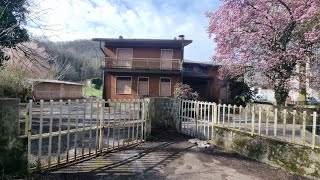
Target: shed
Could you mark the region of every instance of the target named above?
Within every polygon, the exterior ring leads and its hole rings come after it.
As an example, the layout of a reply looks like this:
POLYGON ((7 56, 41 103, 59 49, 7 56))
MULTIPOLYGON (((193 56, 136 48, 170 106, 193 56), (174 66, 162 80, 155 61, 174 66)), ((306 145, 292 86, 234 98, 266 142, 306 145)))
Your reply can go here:
POLYGON ((83 94, 82 87, 83 89, 83 84, 79 83, 63 81, 56 80, 38 79, 31 79, 32 85, 33 98, 36 100, 41 100, 41 99, 46 100, 50 100, 71 99, 76 99, 83 98, 83 94))

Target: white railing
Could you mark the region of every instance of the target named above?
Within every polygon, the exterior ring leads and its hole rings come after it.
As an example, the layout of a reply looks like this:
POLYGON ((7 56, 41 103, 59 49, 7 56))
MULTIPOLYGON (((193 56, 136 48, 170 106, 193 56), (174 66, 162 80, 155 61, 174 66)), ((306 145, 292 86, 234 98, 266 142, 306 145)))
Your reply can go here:
POLYGON ((213 135, 214 127, 221 127, 235 130, 251 134, 265 137, 296 144, 308 146, 315 148, 320 148, 320 122, 317 110, 304 108, 277 107, 265 105, 257 105, 253 104, 246 107, 231 105, 194 101, 184 101, 181 102, 180 120, 181 122, 181 131, 186 134, 196 137, 208 140, 213 139, 213 135))
POLYGON ((106 101, 102 100, 79 100, 63 102, 62 100, 55 102, 53 101, 47 102, 42 101, 36 102, 31 101, 27 104, 27 108, 23 109, 20 113, 25 114, 25 131, 24 136, 27 136, 28 142, 28 151, 27 155, 28 161, 28 171, 36 169, 41 170, 58 166, 62 164, 81 159, 107 151, 141 142, 146 138, 146 120, 148 116, 146 106, 148 102, 143 100, 110 100, 106 101), (107 103, 108 107, 104 107, 107 103))
POLYGON ((179 70, 179 72, 182 68, 182 63, 180 59, 171 59, 151 58, 126 58, 106 57, 102 62, 101 66, 104 68, 111 68, 109 69, 118 68, 134 69, 155 70, 179 70))

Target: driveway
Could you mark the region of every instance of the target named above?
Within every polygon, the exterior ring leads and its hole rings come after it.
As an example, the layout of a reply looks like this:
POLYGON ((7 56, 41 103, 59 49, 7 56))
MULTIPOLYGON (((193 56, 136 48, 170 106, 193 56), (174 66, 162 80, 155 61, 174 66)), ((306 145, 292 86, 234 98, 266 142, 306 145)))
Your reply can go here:
POLYGON ((291 179, 298 180, 307 178, 295 175, 285 171, 256 161, 231 152, 226 151, 217 147, 199 148, 195 145, 188 142, 188 138, 184 137, 178 137, 173 139, 160 142, 146 142, 134 147, 104 154, 60 169, 42 174, 40 179, 51 179, 55 180, 66 179, 75 180, 86 179, 97 179, 101 180, 108 179, 179 179, 183 180, 187 179, 194 180, 203 179, 226 180, 237 180, 241 179, 246 180, 261 180, 259 179, 274 180, 291 179))

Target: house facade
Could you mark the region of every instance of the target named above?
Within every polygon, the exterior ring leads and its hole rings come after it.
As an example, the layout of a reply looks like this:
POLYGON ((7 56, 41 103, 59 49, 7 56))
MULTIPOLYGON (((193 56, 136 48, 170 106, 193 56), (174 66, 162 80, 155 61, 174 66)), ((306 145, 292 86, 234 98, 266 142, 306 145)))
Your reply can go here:
POLYGON ((228 89, 227 83, 224 83, 219 80, 218 76, 218 72, 219 66, 217 65, 212 64, 212 62, 206 62, 208 61, 202 62, 196 61, 184 60, 183 65, 183 70, 182 75, 183 83, 186 84, 190 85, 191 88, 199 93, 199 100, 207 101, 222 102, 227 102, 228 100, 228 89))
POLYGON ((184 56, 184 47, 192 43, 192 40, 186 40, 182 34, 179 38, 171 39, 125 39, 122 37, 116 38, 95 38, 92 40, 100 42, 100 47, 105 56, 101 67, 103 70, 104 75, 103 82, 103 99, 134 99, 146 97, 173 97, 174 84, 182 82, 182 64, 184 56))

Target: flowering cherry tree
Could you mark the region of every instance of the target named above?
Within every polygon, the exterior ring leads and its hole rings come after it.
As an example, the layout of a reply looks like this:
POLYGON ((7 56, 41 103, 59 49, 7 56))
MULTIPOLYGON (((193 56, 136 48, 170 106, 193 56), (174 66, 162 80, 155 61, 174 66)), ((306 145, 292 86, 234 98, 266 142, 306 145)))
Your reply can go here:
POLYGON ((305 79, 319 79, 317 78, 311 78, 314 74, 306 69, 306 64, 310 64, 310 67, 314 67, 319 64, 320 54, 319 48, 320 42, 320 0, 221 0, 223 4, 216 12, 207 12, 206 15, 210 20, 208 31, 210 37, 213 36, 216 43, 216 53, 213 58, 217 62, 224 65, 223 72, 226 75, 231 75, 236 76, 249 71, 258 72, 264 75, 268 80, 269 85, 275 90, 277 104, 283 105, 287 97, 291 87, 289 81, 295 77, 299 77, 300 91, 305 94, 305 79))

